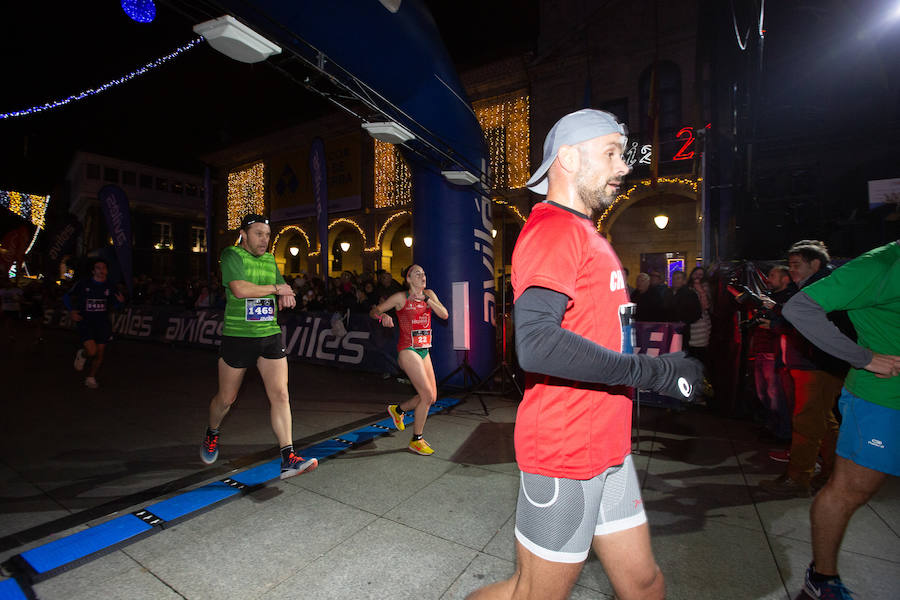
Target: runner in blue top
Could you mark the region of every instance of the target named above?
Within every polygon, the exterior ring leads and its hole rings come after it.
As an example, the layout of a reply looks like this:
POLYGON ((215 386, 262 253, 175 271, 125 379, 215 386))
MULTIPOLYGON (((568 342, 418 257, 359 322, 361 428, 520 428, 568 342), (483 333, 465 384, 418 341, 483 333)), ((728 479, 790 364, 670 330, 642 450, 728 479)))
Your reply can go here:
POLYGON ((93 264, 91 277, 77 282, 63 297, 64 306, 69 310, 72 321, 76 324, 83 347, 77 351, 74 362, 74 368, 78 371, 83 371, 88 360, 90 365, 85 382, 86 386, 93 389, 99 387, 96 376, 103 361, 105 347, 112 334, 109 316, 110 302, 116 308, 124 302, 124 298, 108 280, 108 265, 102 260, 96 260, 93 264))

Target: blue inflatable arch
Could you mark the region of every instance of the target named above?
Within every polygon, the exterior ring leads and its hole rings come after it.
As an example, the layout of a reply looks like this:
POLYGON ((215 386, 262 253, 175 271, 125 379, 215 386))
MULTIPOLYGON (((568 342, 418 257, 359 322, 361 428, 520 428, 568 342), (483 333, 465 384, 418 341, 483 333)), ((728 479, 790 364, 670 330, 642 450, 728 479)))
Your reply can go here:
MULTIPOLYGON (((341 106, 364 121, 394 121, 416 135, 401 148, 412 169, 414 260, 426 270, 428 282, 451 312, 451 320, 444 326, 436 319, 432 358, 439 381, 456 369, 465 354, 453 348, 452 319, 463 315, 463 302, 453 303, 453 282, 468 282, 469 363, 482 378, 488 374, 495 364, 495 310, 491 204, 482 182, 487 182, 486 151, 482 132, 432 18, 420 0, 337 0, 321 1, 248 0, 218 2, 224 11, 282 47, 284 54, 319 72, 321 87, 339 90, 354 97, 354 107, 341 106), (471 174, 478 180, 471 184, 455 185, 442 174, 443 170, 471 174)), ((461 374, 452 383, 462 382, 461 374)))

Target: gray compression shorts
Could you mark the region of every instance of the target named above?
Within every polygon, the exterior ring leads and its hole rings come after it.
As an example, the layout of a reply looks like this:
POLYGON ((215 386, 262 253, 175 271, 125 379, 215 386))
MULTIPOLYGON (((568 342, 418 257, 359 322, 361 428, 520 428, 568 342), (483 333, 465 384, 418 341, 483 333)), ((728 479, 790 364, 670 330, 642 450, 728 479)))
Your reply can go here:
POLYGON ((528 550, 539 557, 552 562, 573 563, 583 562, 587 557, 594 536, 606 535, 639 526, 647 521, 643 506, 637 475, 631 455, 627 455, 622 465, 611 467, 590 480, 576 480, 550 477, 522 472, 517 506, 515 535, 519 542, 528 550))

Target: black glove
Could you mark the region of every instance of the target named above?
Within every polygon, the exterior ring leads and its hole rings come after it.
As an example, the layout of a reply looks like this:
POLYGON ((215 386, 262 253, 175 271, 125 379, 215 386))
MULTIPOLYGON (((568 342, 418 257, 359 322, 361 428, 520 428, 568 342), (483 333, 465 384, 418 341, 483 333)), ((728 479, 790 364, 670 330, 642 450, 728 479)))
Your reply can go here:
POLYGON ((636 355, 640 361, 641 369, 639 388, 644 389, 650 389, 666 396, 690 402, 701 387, 703 379, 703 364, 695 358, 688 357, 684 352, 677 352, 654 357, 642 354, 636 355))

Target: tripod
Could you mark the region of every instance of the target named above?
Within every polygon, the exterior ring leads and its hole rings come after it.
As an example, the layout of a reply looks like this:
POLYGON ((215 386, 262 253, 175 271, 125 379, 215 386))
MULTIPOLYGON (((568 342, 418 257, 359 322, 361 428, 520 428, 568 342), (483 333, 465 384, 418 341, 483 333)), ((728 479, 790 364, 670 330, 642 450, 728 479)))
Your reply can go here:
MULTIPOLYGON (((461 389, 464 393, 461 400, 471 393, 471 389, 477 389, 483 382, 468 362, 468 350, 463 350, 463 360, 456 369, 443 378, 438 384, 438 390, 444 387, 445 383, 461 372, 463 380, 461 389)), ((488 410, 482 399, 479 397, 485 415, 488 415, 488 410)))
POLYGON ((501 217, 500 223, 502 234, 500 240, 500 246, 499 250, 501 265, 501 302, 500 306, 501 326, 501 349, 500 362, 487 377, 470 390, 466 395, 477 394, 487 416, 488 412, 481 395, 488 395, 507 396, 514 388, 521 400, 523 392, 516 378, 515 373, 507 360, 509 354, 507 328, 511 317, 507 309, 507 279, 505 264, 504 246, 505 242, 505 232, 503 228, 505 221, 505 215, 501 217), (494 388, 493 383, 499 375, 499 389, 494 388), (483 390, 484 385, 491 385, 492 390, 483 390))

